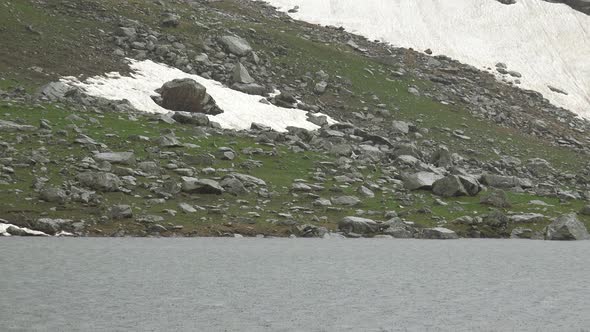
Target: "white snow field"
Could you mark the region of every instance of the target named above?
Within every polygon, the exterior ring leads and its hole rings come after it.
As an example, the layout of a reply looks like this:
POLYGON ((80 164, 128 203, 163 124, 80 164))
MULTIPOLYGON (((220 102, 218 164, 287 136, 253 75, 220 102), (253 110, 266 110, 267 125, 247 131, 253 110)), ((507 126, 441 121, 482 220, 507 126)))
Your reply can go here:
POLYGON ((448 56, 481 69, 492 68, 495 72, 495 63, 502 62, 508 65, 508 70, 513 70, 523 74, 521 87, 540 92, 553 103, 586 118, 590 118, 590 17, 563 4, 550 3, 539 0, 518 0, 514 5, 504 5, 495 0, 267 0, 267 2, 283 11, 299 6, 298 12, 290 14, 293 18, 321 25, 342 26, 348 31, 400 47, 410 47, 420 51, 430 48, 434 53, 448 56), (550 90, 548 85, 564 90, 568 95, 559 94, 550 90))
MULTIPOLYGON (((296 109, 283 108, 268 104, 261 103, 262 96, 250 95, 230 89, 215 81, 206 79, 197 75, 192 75, 166 65, 153 62, 149 60, 139 61, 128 59, 132 72, 131 76, 123 76, 116 72, 90 78, 82 82, 72 77, 65 77, 61 81, 72 86, 83 89, 88 95, 114 100, 121 100, 126 99, 138 110, 150 113, 167 113, 171 111, 161 107, 151 99, 151 95, 157 95, 155 90, 160 88, 165 83, 174 79, 185 78, 191 78, 206 87, 207 91, 225 113, 213 116, 209 115, 210 120, 219 123, 223 128, 239 130, 249 129, 253 121, 272 128, 277 131, 285 132, 288 126, 292 126, 312 130, 320 129, 320 127, 308 121, 307 116, 308 112, 296 109)), ((336 123, 331 118, 327 117, 329 123, 336 123)), ((315 113, 316 116, 324 114, 315 113)))

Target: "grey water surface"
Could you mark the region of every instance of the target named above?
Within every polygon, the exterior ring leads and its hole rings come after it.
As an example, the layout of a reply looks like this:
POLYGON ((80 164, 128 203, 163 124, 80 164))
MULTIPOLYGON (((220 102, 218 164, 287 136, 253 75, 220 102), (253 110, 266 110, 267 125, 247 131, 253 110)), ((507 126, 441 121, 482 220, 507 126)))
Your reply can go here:
POLYGON ((81 238, 61 239, 0 238, 0 331, 587 331, 590 327, 590 241, 556 242, 513 240, 464 240, 448 241, 402 240, 228 239, 158 239, 136 238, 98 239, 81 238))

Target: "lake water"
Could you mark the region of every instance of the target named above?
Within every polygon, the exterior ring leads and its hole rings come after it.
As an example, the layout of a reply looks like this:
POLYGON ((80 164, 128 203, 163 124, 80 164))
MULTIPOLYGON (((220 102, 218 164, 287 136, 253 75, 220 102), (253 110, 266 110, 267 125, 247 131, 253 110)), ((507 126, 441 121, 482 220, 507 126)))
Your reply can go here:
POLYGON ((407 240, 224 239, 133 239, 129 238, 103 239, 78 238, 62 239, 2 238, 0 244, 0 331, 586 331, 590 330, 590 241, 572 242, 555 242, 512 240, 467 240, 445 241, 407 240))

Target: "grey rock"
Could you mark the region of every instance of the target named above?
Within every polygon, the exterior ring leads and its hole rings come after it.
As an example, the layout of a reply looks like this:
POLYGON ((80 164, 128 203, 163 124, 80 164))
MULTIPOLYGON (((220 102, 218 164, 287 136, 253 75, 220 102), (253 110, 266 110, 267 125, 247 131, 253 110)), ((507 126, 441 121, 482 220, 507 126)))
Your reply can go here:
POLYGON ((122 187, 123 184, 120 178, 114 174, 105 172, 84 172, 78 174, 77 178, 80 183, 84 186, 98 191, 106 192, 110 192, 119 191, 122 187))
POLYGON ((231 84, 231 88, 237 91, 252 95, 262 95, 266 92, 266 88, 260 84, 252 83, 248 84, 240 83, 235 82, 237 83, 231 84))
POLYGON ((29 125, 24 125, 18 124, 14 122, 5 120, 0 120, 0 132, 26 132, 35 131, 37 128, 33 126, 29 125))
POLYGON ((255 83, 255 81, 250 75, 247 69, 242 63, 238 62, 235 66, 233 72, 233 81, 238 83, 247 84, 255 83))
POLYGON ((106 161, 113 164, 119 164, 130 165, 135 164, 135 156, 133 152, 106 152, 102 153, 98 153, 93 156, 94 159, 101 161, 106 161))
POLYGON ((206 114, 199 113, 176 112, 175 112, 172 117, 176 122, 183 124, 187 124, 199 126, 208 126, 210 122, 209 118, 206 114))
POLYGON ((138 169, 145 173, 152 175, 156 175, 161 173, 161 169, 157 163, 153 161, 144 161, 137 164, 138 169))
POLYGON ((180 210, 185 213, 194 213, 198 211, 191 205, 187 203, 179 203, 179 205, 178 205, 180 210))
POLYGON ((163 233, 168 231, 167 228, 159 224, 152 224, 147 227, 147 231, 151 233, 163 233))
POLYGON ((205 87, 194 80, 189 78, 185 78, 183 79, 175 79, 164 84, 159 90, 162 100, 161 107, 178 112, 201 113, 215 115, 224 112, 216 106, 214 101, 209 94, 207 94, 205 87))
POLYGON ((544 222, 546 218, 543 214, 535 213, 526 213, 522 214, 517 214, 511 215, 507 218, 513 223, 533 223, 544 222))
POLYGON ((59 82, 51 82, 41 87, 38 92, 38 97, 42 99, 52 101, 56 101, 61 100, 65 98, 67 94, 75 89, 65 83, 57 81, 59 82))
POLYGON ((458 177, 466 191, 468 195, 474 196, 478 194, 481 190, 481 186, 479 182, 476 177, 467 175, 459 175, 458 177))
POLYGON ((444 197, 449 197, 464 196, 468 195, 468 194, 461 181, 459 177, 455 175, 449 175, 433 183, 432 188, 434 194, 444 197))
POLYGON ((379 229, 377 222, 371 219, 364 218, 352 216, 347 216, 342 219, 338 224, 339 230, 345 233, 367 234, 376 233, 379 229))
POLYGON ((292 191, 305 192, 309 192, 313 191, 313 188, 305 183, 301 182, 296 182, 292 184, 291 189, 292 191))
POLYGON ((331 200, 332 204, 336 205, 347 206, 355 206, 360 204, 361 200, 358 198, 354 196, 340 196, 338 197, 332 197, 331 200))
POLYGON ((208 194, 214 194, 218 195, 223 194, 224 190, 218 182, 213 180, 207 179, 200 179, 189 177, 182 177, 182 191, 187 193, 208 194))
POLYGON ((483 183, 492 187, 499 188, 512 188, 517 187, 528 188, 532 187, 532 183, 527 179, 520 178, 513 176, 504 176, 489 174, 484 174, 481 179, 483 183))
POLYGON ((518 227, 513 229, 510 235, 510 238, 517 239, 531 239, 534 235, 534 234, 533 230, 526 228, 518 227))
POLYGON ((390 129, 391 129, 392 132, 405 135, 409 133, 410 131, 410 127, 409 123, 401 121, 393 121, 390 129))
POLYGON ((431 189, 434 183, 444 177, 442 175, 430 172, 421 171, 413 174, 404 174, 402 177, 405 187, 410 190, 425 189, 431 189))
POLYGON ((131 207, 132 206, 120 204, 122 205, 115 205, 110 208, 110 215, 112 219, 119 219, 132 218, 133 216, 133 212, 131 207))
POLYGON ((73 220, 67 219, 58 219, 44 218, 40 218, 35 221, 31 222, 31 228, 52 235, 62 230, 71 229, 73 220))
POLYGON ((265 187, 267 185, 265 181, 261 179, 247 174, 237 173, 232 173, 231 175, 236 178, 243 182, 246 187, 254 186, 261 186, 265 187))
POLYGON ((218 39, 226 49, 226 50, 235 55, 239 56, 243 56, 247 55, 252 52, 252 48, 248 42, 244 39, 240 37, 227 35, 222 37, 218 39))
POLYGON ((296 226, 296 234, 298 237, 311 238, 311 237, 316 238, 323 238, 328 232, 328 230, 324 227, 314 225, 310 224, 306 224, 302 225, 296 226))
POLYGON ((441 227, 437 227, 435 228, 429 228, 423 229, 420 233, 420 238, 427 239, 457 239, 458 235, 453 231, 449 229, 441 227))
POLYGON ((590 205, 587 205, 585 206, 581 209, 579 213, 582 215, 589 216, 590 216, 590 205))
POLYGON ((229 193, 233 195, 240 195, 247 194, 248 192, 243 183, 238 179, 237 178, 230 175, 223 178, 221 182, 219 183, 221 187, 222 187, 229 193))
POLYGON ((375 197, 375 193, 373 191, 368 188, 364 186, 360 186, 357 191, 361 196, 371 198, 375 197))
POLYGON ((44 201, 54 203, 62 204, 66 202, 68 198, 68 196, 64 189, 53 187, 46 187, 41 190, 39 194, 39 198, 44 201))
POLYGON ((316 206, 323 207, 332 206, 332 202, 328 199, 323 198, 319 198, 312 202, 313 207, 314 206, 316 206))
POLYGON ((554 220, 551 224, 547 226, 545 233, 545 239, 550 240, 585 240, 590 239, 588 232, 584 224, 579 221, 575 213, 571 213, 569 214, 563 215, 554 220))
POLYGON ((178 15, 170 13, 166 13, 168 14, 165 14, 161 22, 161 25, 164 27, 178 27, 180 24, 180 18, 178 15))
POLYGON ((328 84, 327 82, 323 81, 316 83, 316 85, 314 87, 314 93, 318 94, 319 95, 324 94, 327 88, 328 84))
POLYGON ((484 195, 480 198, 480 204, 489 205, 499 208, 508 208, 512 206, 510 202, 506 193, 502 190, 496 190, 488 193, 484 195))
POLYGON ((389 235, 393 236, 395 238, 414 238, 417 231, 414 227, 405 223, 398 218, 394 218, 385 223, 389 226, 383 230, 383 233, 389 235))
POLYGON ((176 147, 182 147, 183 145, 176 137, 176 136, 172 134, 167 134, 169 135, 163 135, 156 139, 154 142, 161 147, 169 148, 176 147))

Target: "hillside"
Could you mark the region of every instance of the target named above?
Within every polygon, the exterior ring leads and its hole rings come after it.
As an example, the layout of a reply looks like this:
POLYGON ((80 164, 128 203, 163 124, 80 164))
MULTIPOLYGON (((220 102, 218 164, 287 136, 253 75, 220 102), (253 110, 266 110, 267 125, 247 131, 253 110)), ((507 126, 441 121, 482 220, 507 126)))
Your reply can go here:
MULTIPOLYGON (((7 1, 1 5, 0 54, 0 218, 15 227, 0 233, 27 233, 26 228, 52 234, 69 233, 81 236, 314 236, 381 236, 435 238, 460 237, 547 237, 546 227, 559 215, 582 212, 575 217, 589 227, 588 207, 588 122, 551 103, 540 94, 497 80, 494 75, 441 55, 436 56, 370 41, 336 27, 322 27, 294 20, 261 2, 240 0, 206 1, 81 0, 32 1, 7 1), (120 90, 127 100, 109 100, 100 88, 117 82, 105 73, 134 74, 134 63, 162 63, 162 73, 183 72, 245 92, 265 94, 259 98, 268 112, 307 112, 308 129, 295 125, 273 128, 256 124, 234 131, 213 115, 191 114, 147 113, 136 102, 143 99, 157 110, 161 108, 149 99, 157 93, 139 89, 120 90), (227 44, 228 37, 250 47, 242 51, 227 44), (68 77, 67 83, 46 84, 68 77)), ((244 95, 210 91, 218 106, 237 104, 244 95)), ((259 109, 245 103, 244 108, 259 109)), ((142 79, 137 71, 132 77, 142 79)))

